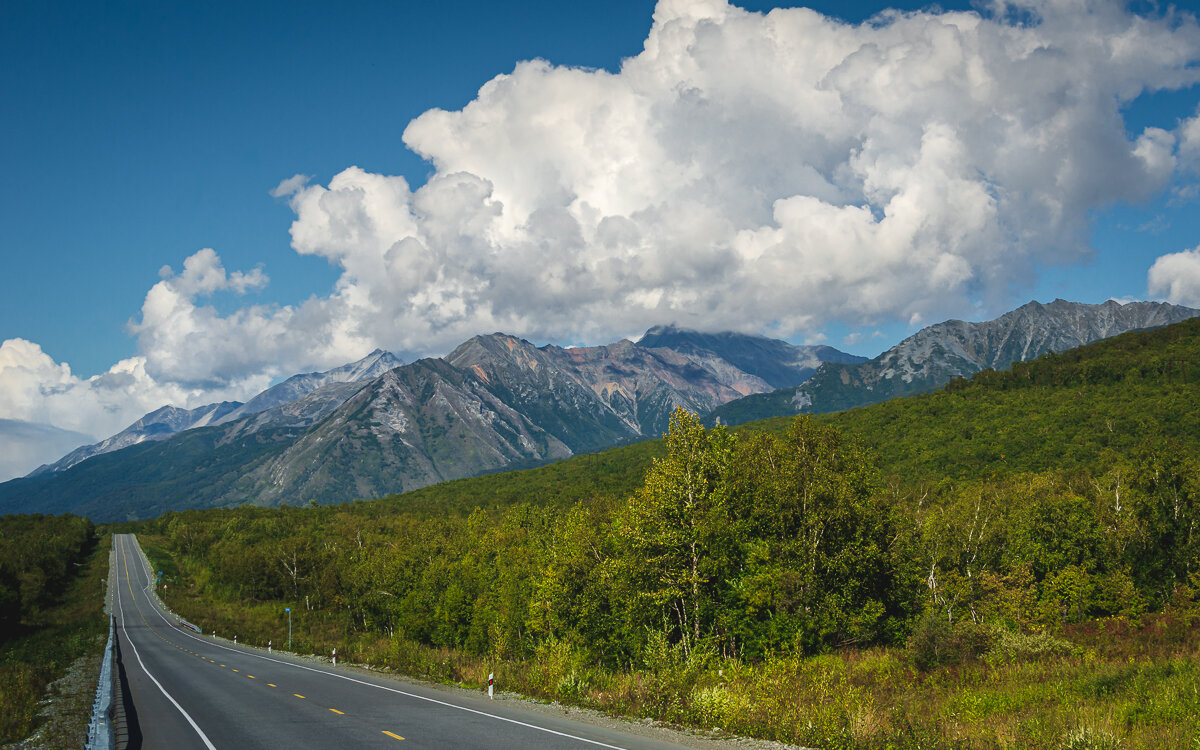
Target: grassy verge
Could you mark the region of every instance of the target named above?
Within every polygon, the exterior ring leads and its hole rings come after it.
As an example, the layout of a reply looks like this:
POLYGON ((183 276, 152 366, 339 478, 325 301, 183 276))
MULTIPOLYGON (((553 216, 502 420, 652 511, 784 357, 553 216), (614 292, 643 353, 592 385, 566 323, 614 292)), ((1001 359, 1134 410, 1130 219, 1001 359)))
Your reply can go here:
MULTIPOLYGON (((48 687, 65 674, 72 664, 82 657, 101 659, 107 637, 107 621, 103 612, 105 589, 100 579, 107 578, 111 537, 101 539, 57 604, 39 613, 33 621, 27 622, 24 634, 0 645, 0 744, 14 742, 27 738, 38 729, 40 704, 47 695, 48 687)), ((59 716, 57 723, 85 729, 90 717, 89 702, 85 711, 77 707, 71 716, 59 716)))
MULTIPOLYGON (((1083 750, 1173 748, 1200 749, 1200 613, 1194 604, 1133 623, 1120 620, 1099 621, 1053 633, 1027 634, 988 628, 975 638, 975 650, 927 671, 915 667, 917 646, 843 651, 816 657, 785 656, 749 663, 701 655, 688 659, 665 644, 646 662, 621 671, 592 666, 566 643, 548 643, 528 659, 505 660, 426 646, 397 637, 350 632, 336 612, 297 609, 293 613, 293 652, 328 655, 333 647, 344 660, 436 681, 482 687, 492 671, 501 690, 598 709, 616 716, 647 717, 692 727, 834 750, 862 750, 880 748, 1083 750)), ((153 562, 170 584, 165 601, 179 614, 212 632, 253 645, 287 647, 287 617, 282 602, 225 601, 200 593, 220 588, 190 577, 171 560, 160 540, 141 538, 153 562)))

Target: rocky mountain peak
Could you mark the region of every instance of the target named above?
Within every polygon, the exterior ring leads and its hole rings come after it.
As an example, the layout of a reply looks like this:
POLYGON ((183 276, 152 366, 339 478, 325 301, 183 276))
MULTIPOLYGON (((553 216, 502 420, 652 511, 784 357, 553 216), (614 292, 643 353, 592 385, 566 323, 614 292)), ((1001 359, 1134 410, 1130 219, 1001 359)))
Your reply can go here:
POLYGON ((872 360, 858 365, 822 367, 811 379, 798 388, 792 403, 805 411, 829 411, 883 401, 895 397, 931 391, 957 377, 967 377, 986 368, 1007 369, 1014 362, 1032 359, 1051 351, 1060 352, 1133 330, 1162 326, 1200 315, 1200 310, 1158 302, 1121 302, 1111 300, 1098 304, 1077 303, 1058 299, 1044 305, 1034 300, 992 320, 980 322, 947 321, 924 328, 872 360))
POLYGON ((147 441, 161 440, 188 429, 215 424, 244 405, 239 402, 221 402, 206 405, 189 410, 169 405, 164 406, 145 415, 120 432, 99 442, 79 447, 53 463, 44 465, 32 472, 30 476, 63 471, 91 457, 121 449, 147 441))

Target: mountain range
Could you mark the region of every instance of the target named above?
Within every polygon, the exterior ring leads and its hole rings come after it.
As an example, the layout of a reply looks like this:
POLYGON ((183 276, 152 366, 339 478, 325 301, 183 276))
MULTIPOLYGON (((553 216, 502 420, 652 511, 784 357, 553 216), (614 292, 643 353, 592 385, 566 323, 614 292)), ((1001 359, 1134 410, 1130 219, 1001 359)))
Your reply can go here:
POLYGON ((99 442, 77 448, 53 463, 43 465, 31 472, 29 477, 65 470, 89 458, 147 441, 166 439, 185 430, 233 421, 252 414, 256 414, 297 400, 327 385, 351 383, 373 378, 403 363, 392 354, 378 349, 358 361, 324 372, 295 375, 264 391, 245 403, 227 402, 206 405, 189 410, 168 405, 147 414, 119 433, 99 442))
POLYGON ((334 371, 293 377, 245 403, 216 404, 189 411, 168 408, 152 413, 119 434, 31 474, 0 485, 0 512, 81 512, 99 521, 153 516, 166 510, 251 503, 266 505, 344 501, 408 490, 449 479, 548 462, 663 433, 676 406, 704 413, 728 401, 802 382, 824 361, 856 362, 864 359, 827 347, 807 347, 745 334, 705 334, 665 325, 651 329, 637 344, 626 340, 603 346, 569 348, 541 346, 501 333, 473 337, 442 359, 424 359, 405 365, 383 351, 334 371))
POLYGON ((82 459, 75 452, 29 476, 0 484, 0 513, 77 511, 100 521, 151 517, 167 510, 251 503, 261 505, 343 502, 410 490, 445 480, 540 464, 664 433, 671 412, 678 406, 730 423, 800 411, 828 411, 934 389, 959 376, 1083 344, 1132 329, 1152 327, 1199 315, 1200 311, 1158 303, 1085 305, 1058 300, 1045 306, 1033 302, 989 323, 946 322, 924 329, 871 361, 827 347, 796 346, 780 340, 737 333, 703 333, 671 326, 652 327, 641 339, 591 347, 538 346, 504 333, 474 336, 445 357, 405 363, 382 351, 329 372, 294 376, 243 404, 222 403, 188 411, 164 407, 96 446, 82 459))
POLYGON ((1051 351, 1060 352, 1133 330, 1153 328, 1200 316, 1200 310, 1159 302, 1131 302, 1123 304, 1112 300, 1096 305, 1076 303, 1058 299, 1046 305, 1033 301, 993 320, 976 323, 952 320, 926 327, 872 359, 857 363, 825 363, 804 383, 722 405, 709 414, 708 421, 734 425, 765 418, 793 414, 831 412, 933 391, 958 377, 967 377, 986 369, 1007 369, 1013 362, 1033 359, 1051 351))

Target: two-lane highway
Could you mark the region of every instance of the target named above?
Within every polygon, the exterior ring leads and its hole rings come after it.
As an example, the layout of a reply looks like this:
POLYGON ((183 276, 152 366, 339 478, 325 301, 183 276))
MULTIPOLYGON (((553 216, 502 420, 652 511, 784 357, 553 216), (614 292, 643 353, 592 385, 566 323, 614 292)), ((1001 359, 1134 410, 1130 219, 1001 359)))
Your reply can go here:
POLYGON ((541 713, 526 711, 516 705, 448 694, 432 688, 315 665, 282 654, 269 655, 204 638, 180 627, 173 617, 160 610, 149 593, 152 579, 133 535, 114 536, 115 611, 124 667, 145 748, 249 749, 254 748, 496 748, 619 748, 661 750, 679 745, 541 713))

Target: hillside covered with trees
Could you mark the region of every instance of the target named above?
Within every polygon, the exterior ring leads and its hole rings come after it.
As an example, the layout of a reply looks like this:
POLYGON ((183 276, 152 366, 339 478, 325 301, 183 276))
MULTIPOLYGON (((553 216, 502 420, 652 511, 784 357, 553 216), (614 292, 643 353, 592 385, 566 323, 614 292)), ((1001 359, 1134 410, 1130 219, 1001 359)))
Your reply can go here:
MULTIPOLYGON (((240 633, 244 643, 280 638, 284 605, 298 607, 300 651, 339 647, 339 654, 441 679, 470 680, 496 668, 525 692, 826 747, 877 747, 905 736, 925 738, 930 746, 952 747, 943 688, 932 705, 888 691, 926 691, 949 664, 966 680, 998 681, 976 698, 1000 701, 984 712, 1026 747, 1057 747, 1074 725, 1144 747, 1198 728, 1180 686, 1194 679, 1200 590, 1200 408, 1200 323, 1192 322, 1117 339, 951 384, 938 393, 833 415, 769 421, 737 430, 705 429, 696 416, 679 410, 665 439, 543 468, 466 480, 378 501, 331 507, 188 511, 133 526, 173 582, 171 604, 208 629, 240 633), (1032 679, 1061 680, 1088 706, 1156 690, 1172 705, 1161 717, 1087 722, 1009 694, 1032 679), (838 698, 836 710, 787 708, 770 692, 751 698, 782 670, 802 675, 833 654, 842 666, 822 676, 858 685, 859 699, 838 698), (1152 671, 1106 691, 1075 684, 1134 648, 1152 671), (856 724, 866 696, 898 703, 900 714, 856 724), (844 660, 853 653, 873 653, 884 673, 860 674, 844 660)), ((994 728, 976 727, 972 747, 999 747, 994 728)))

